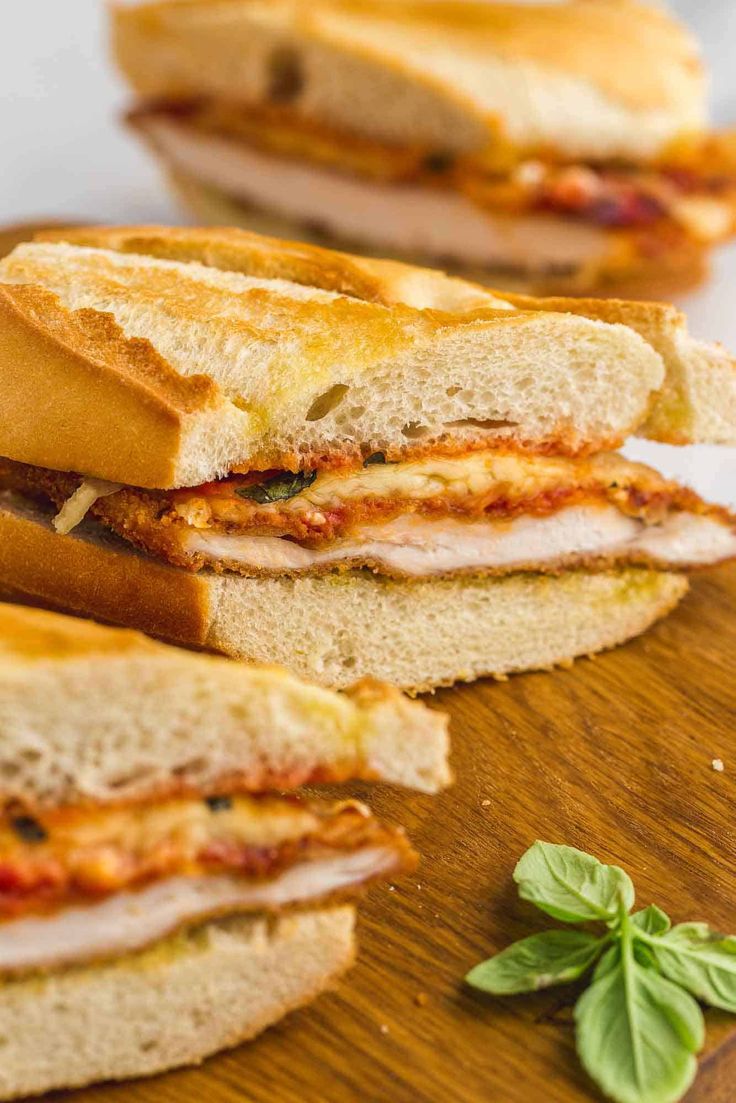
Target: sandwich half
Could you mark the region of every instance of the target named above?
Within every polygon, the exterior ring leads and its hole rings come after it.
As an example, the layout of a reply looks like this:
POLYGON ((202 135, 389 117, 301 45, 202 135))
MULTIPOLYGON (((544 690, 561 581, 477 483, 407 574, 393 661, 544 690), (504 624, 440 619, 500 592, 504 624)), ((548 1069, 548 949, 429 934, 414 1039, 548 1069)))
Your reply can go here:
POLYGON ((188 654, 138 635, 39 610, 0 605, 0 1033, 3 1039, 0 1098, 7 1099, 100 1081, 145 1075, 188 1064, 253 1036, 330 985, 353 961, 354 901, 367 885, 411 871, 417 858, 402 831, 376 822, 365 805, 300 793, 302 783, 385 780, 436 792, 448 783, 446 718, 375 683, 341 695, 309 685, 278 669, 240 666, 220 658, 188 654))
POLYGON ((702 279, 711 247, 733 235, 736 224, 736 137, 708 129, 706 78, 697 46, 688 32, 661 6, 628 0, 571 0, 565 3, 497 3, 481 0, 141 0, 113 6, 112 33, 116 59, 137 97, 128 121, 162 163, 178 195, 200 222, 231 225, 453 268, 484 282, 522 285, 539 293, 635 293, 662 297, 702 279))
POLYGON ((679 443, 736 441, 736 369, 728 353, 691 339, 682 316, 663 306, 504 297, 437 273, 278 242, 237 231, 130 229, 62 230, 16 250, 0 263, 0 402, 9 415, 0 421, 0 584, 8 593, 243 659, 277 661, 332 687, 369 675, 414 691, 491 674, 546 667, 623 642, 671 609, 687 588, 681 573, 736 555, 736 521, 728 512, 612 451, 633 431, 679 443))

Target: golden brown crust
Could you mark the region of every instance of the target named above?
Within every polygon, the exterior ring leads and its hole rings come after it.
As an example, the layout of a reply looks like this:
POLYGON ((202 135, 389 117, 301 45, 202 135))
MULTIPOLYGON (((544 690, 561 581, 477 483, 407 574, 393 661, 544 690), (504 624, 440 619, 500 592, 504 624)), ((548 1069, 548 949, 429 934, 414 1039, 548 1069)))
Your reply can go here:
POLYGON ((13 455, 21 451, 29 462, 40 462, 63 469, 106 470, 111 478, 153 485, 170 482, 185 419, 196 412, 214 407, 220 398, 217 386, 206 376, 181 377, 144 339, 127 339, 111 315, 92 310, 69 311, 62 306, 57 296, 37 286, 0 284, 0 454, 13 455), (156 449, 141 446, 146 440, 156 440, 156 449))
POLYGON ((151 226, 112 227, 73 228, 38 233, 35 240, 67 243, 181 262, 195 262, 217 269, 265 279, 283 279, 305 286, 309 286, 388 306, 400 304, 452 312, 483 307, 504 310, 504 303, 487 289, 448 277, 444 273, 398 262, 361 257, 299 242, 277 239, 235 228, 182 228, 151 226))
MULTIPOLYGON (((294 342, 289 341, 288 354, 272 360, 273 389, 293 404, 306 388, 305 403, 320 377, 331 380, 400 358, 435 341, 478 338, 479 350, 498 333, 508 343, 555 337, 556 321, 529 311, 513 310, 499 297, 475 285, 427 270, 391 262, 366 260, 232 230, 211 231, 136 227, 63 231, 3 262, 3 276, 8 297, 33 304, 32 325, 24 313, 6 329, 4 350, 0 344, 0 396, 4 379, 6 408, 13 411, 0 428, 0 454, 60 470, 71 470, 129 484, 159 487, 195 484, 233 469, 281 467, 295 470, 361 459, 365 441, 312 432, 312 442, 278 438, 276 400, 263 392, 232 402, 212 380, 177 372, 144 341, 125 339, 109 316, 97 311, 68 311, 40 285, 64 283, 63 250, 86 245, 99 246, 100 253, 78 259, 100 302, 114 295, 131 313, 161 299, 168 304, 162 326, 175 325, 176 319, 207 326, 216 318, 218 340, 224 343, 230 330, 229 309, 237 321, 246 312, 245 327, 256 342, 286 343, 285 322, 293 320, 300 351, 311 371, 298 371, 294 342), (277 276, 338 293, 333 299, 283 294, 276 288, 254 288, 242 304, 227 286, 214 281, 203 290, 198 270, 150 265, 148 257, 195 261, 232 272, 270 278, 277 276), (126 281, 119 280, 114 255, 117 250, 143 257, 126 269, 126 281), (28 369, 19 381, 16 367, 20 356, 28 369)), ((646 416, 643 402, 623 426, 612 412, 618 431, 586 430, 563 418, 542 432, 502 421, 489 425, 514 446, 573 454, 617 446, 646 416)), ((488 446, 489 434, 461 420, 460 431, 440 425, 416 444, 402 432, 379 444, 393 458, 423 455, 429 446, 447 451, 488 446)), ((640 344, 641 396, 655 373, 655 356, 640 344)), ((601 341, 633 342, 630 334, 599 334, 601 341)))
POLYGON ((111 629, 92 622, 78 620, 41 610, 3 603, 0 607, 0 655, 28 662, 63 661, 89 656, 141 654, 145 655, 162 652, 162 646, 137 631, 125 629, 111 629))
POLYGON ((7 496, 0 496, 0 590, 28 597, 52 608, 69 611, 108 623, 132 625, 148 634, 193 647, 205 647, 212 617, 211 592, 204 579, 131 553, 130 548, 112 538, 107 541, 59 538, 48 522, 41 524, 37 515, 30 516, 25 507, 7 496))
MULTIPOLYGON (((136 227, 84 227, 38 233, 37 240, 59 242, 181 262, 196 262, 209 267, 266 279, 282 279, 388 306, 405 305, 437 311, 437 323, 443 322, 442 315, 472 315, 476 321, 491 317, 510 322, 507 312, 510 305, 520 315, 539 311, 577 314, 608 321, 610 310, 606 300, 524 295, 491 288, 467 278, 449 276, 441 270, 427 269, 404 263, 357 256, 301 242, 286 241, 235 228, 179 228, 140 226, 136 227)), ((615 319, 629 325, 628 317, 657 325, 665 307, 661 303, 620 301, 615 319)), ((421 445, 411 450, 412 456, 424 454, 421 445)))
POLYGON ((673 81, 688 83, 702 70, 691 34, 666 11, 631 0, 578 0, 549 4, 488 3, 483 0, 450 0, 428 3, 418 0, 383 0, 377 7, 372 0, 319 0, 318 4, 370 16, 380 15, 383 7, 391 19, 436 27, 438 35, 456 35, 458 49, 464 51, 497 53, 508 58, 528 60, 546 68, 566 72, 592 83, 613 98, 637 109, 666 108, 671 102, 673 81), (626 50, 618 52, 615 65, 610 64, 611 42, 620 35, 622 26, 627 26, 626 50))

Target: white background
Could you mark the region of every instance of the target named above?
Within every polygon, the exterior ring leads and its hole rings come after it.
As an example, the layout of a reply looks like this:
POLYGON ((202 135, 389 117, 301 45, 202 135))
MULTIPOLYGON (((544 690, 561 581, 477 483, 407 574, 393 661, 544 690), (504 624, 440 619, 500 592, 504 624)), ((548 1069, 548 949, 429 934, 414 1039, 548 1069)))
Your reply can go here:
MULTIPOLYGON (((126 93, 108 63, 103 0, 4 0, 4 15, 0 17, 0 133, 4 160, 0 172, 0 224, 44 217, 64 217, 113 222, 176 222, 179 215, 168 199, 151 162, 117 122, 126 93)), ((714 73, 713 115, 721 124, 736 124, 736 3, 730 0, 680 0, 672 5, 697 29, 714 73)), ((634 441, 627 451, 654 463, 666 473, 679 476, 713 498, 736 505, 736 449, 674 449, 634 441)), ((719 253, 713 283, 705 290, 683 302, 691 317, 692 328, 701 336, 721 340, 736 353, 736 245, 719 253)))

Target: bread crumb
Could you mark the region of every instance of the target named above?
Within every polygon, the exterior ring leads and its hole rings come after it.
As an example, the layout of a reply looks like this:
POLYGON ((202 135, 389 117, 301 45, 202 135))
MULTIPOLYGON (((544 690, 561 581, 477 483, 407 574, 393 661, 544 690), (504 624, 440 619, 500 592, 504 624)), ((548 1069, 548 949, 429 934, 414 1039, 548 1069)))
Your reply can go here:
POLYGON ((484 799, 481 803, 481 807, 489 807, 492 803, 490 799, 484 799))
POLYGON ((420 992, 415 995, 414 1000, 415 1004, 420 1007, 425 1007, 429 1002, 429 995, 425 992, 420 992))
POLYGON ((721 773, 725 771, 725 767, 724 762, 719 758, 717 758, 712 761, 712 769, 717 772, 721 773))
POLYGON ((383 1035, 387 1035, 389 1033, 389 1029, 388 1025, 384 1023, 380 1025, 380 1031, 383 1035))
POLYGON ((388 890, 392 892, 396 891, 395 890, 395 886, 391 884, 391 885, 388 886, 388 890))

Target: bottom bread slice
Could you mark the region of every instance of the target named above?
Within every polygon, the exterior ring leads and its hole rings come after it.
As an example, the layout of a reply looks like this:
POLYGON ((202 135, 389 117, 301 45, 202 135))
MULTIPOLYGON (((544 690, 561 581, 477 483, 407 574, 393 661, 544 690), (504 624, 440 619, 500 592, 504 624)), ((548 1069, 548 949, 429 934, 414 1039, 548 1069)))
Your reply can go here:
POLYGON ((0 1100, 99 1082, 149 1075, 180 1066, 196 1064, 213 1053, 252 1038, 287 1013, 313 999, 353 963, 354 910, 351 906, 289 914, 275 921, 245 918, 214 922, 172 938, 148 950, 108 964, 70 968, 56 974, 3 982, 0 992, 0 1100))
POLYGON ((284 664, 299 675, 341 689, 364 677, 373 677, 414 692, 486 676, 545 668, 618 645, 642 632, 676 605, 689 588, 680 575, 637 569, 593 573, 572 571, 556 576, 518 574, 500 578, 460 578, 449 580, 394 581, 366 572, 294 578, 249 578, 205 572, 195 574, 151 560, 93 524, 81 525, 72 535, 59 536, 39 508, 10 495, 0 500, 0 587, 5 594, 140 630, 180 644, 218 651, 237 659, 284 664))

